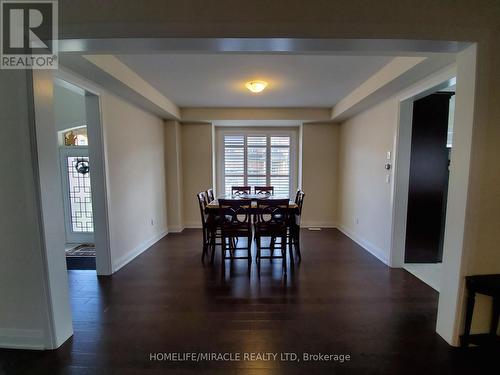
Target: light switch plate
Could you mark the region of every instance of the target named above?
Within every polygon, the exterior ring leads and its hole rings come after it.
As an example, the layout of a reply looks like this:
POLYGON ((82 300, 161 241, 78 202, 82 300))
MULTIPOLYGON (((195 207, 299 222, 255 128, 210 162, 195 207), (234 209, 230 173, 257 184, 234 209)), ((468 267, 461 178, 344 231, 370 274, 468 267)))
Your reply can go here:
POLYGON ((386 158, 388 160, 392 159, 391 158, 391 151, 387 151, 386 158))

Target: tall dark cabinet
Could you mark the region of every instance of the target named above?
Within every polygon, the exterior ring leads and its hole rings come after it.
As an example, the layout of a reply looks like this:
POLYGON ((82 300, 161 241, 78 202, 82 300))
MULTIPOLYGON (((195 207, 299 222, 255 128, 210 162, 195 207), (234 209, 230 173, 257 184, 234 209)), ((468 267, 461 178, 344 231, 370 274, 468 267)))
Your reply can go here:
POLYGON ((408 202, 405 259, 405 263, 434 263, 442 261, 442 255, 449 172, 449 151, 447 147, 447 139, 450 97, 454 94, 450 92, 437 92, 414 102, 412 132, 408 202))

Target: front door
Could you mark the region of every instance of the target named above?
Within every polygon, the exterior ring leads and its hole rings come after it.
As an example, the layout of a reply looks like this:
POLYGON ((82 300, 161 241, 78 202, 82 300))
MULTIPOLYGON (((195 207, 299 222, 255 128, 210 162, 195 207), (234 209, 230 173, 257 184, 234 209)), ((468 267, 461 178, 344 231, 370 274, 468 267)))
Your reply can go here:
POLYGON ((90 168, 88 150, 87 146, 69 146, 60 148, 60 159, 65 217, 66 243, 93 243, 94 239, 93 215, 92 208, 92 198, 90 178, 90 168))

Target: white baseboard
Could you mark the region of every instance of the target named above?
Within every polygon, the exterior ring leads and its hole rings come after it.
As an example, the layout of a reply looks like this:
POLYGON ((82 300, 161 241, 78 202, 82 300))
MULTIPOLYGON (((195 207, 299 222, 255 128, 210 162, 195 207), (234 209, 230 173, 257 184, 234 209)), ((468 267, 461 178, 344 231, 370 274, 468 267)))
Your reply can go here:
POLYGON ((322 228, 337 228, 337 224, 335 222, 321 221, 304 221, 300 223, 301 228, 317 227, 322 228))
POLYGON ((202 228, 200 221, 192 221, 194 222, 186 221, 188 222, 184 222, 184 228, 191 229, 198 229, 202 228))
POLYGON ((15 349, 40 350, 45 350, 45 341, 44 334, 42 330, 16 329, 7 328, 0 328, 0 348, 15 349))
POLYGON ((167 230, 164 231, 150 239, 144 242, 133 250, 122 256, 116 260, 113 264, 113 273, 119 270, 135 258, 153 245, 166 235, 167 235, 167 230))
POLYGON ((184 227, 180 226, 171 226, 169 227, 168 228, 168 233, 181 233, 184 229, 184 227))
MULTIPOLYGON (((305 221, 307 222, 302 222, 300 226, 303 228, 311 227, 330 228, 337 228, 337 224, 335 222, 315 221, 305 221)), ((201 224, 198 222, 185 222, 184 224, 184 228, 189 229, 198 229, 202 228, 201 224)), ((170 231, 168 232, 174 232, 172 231, 168 230, 170 231)))
POLYGON ((377 258, 385 264, 389 265, 388 258, 384 251, 369 241, 357 235, 353 232, 342 225, 338 225, 337 228, 344 234, 350 238, 355 242, 377 258))

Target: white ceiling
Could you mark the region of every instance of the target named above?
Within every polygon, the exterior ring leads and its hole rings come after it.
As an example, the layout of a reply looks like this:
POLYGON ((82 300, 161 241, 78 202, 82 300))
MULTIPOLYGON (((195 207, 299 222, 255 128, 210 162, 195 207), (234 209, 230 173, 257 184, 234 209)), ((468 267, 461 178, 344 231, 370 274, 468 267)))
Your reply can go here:
POLYGON ((150 54, 148 55, 118 55, 117 57, 164 95, 180 107, 331 107, 391 60, 394 57, 364 56, 287 55, 239 54, 150 54), (244 83, 253 79, 261 79, 269 82, 268 88, 261 94, 252 94, 244 87, 244 83))

